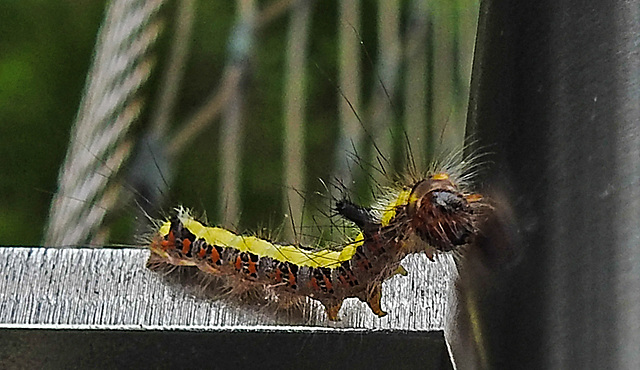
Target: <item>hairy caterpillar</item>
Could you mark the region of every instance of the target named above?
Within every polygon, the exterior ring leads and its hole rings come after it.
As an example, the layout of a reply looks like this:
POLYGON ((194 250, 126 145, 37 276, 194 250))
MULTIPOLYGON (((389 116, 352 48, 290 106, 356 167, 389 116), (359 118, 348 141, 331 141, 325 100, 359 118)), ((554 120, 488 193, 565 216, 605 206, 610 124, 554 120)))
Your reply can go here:
POLYGON ((355 297, 368 304, 373 313, 379 316, 387 315, 381 308, 382 283, 395 274, 407 274, 400 263, 407 254, 423 252, 431 259, 436 251, 449 252, 472 242, 477 230, 478 215, 485 204, 481 195, 466 192, 457 185, 446 172, 438 172, 403 188, 371 208, 362 207, 346 199, 337 201, 335 207, 338 214, 355 224, 362 232, 339 250, 306 248, 300 245, 279 245, 258 237, 238 235, 222 228, 205 226, 180 207, 175 216, 162 224, 152 238, 150 262, 159 259, 171 265, 195 266, 206 273, 235 280, 239 279, 245 284, 265 289, 277 296, 310 297, 324 304, 328 320, 336 321, 343 299, 355 297))

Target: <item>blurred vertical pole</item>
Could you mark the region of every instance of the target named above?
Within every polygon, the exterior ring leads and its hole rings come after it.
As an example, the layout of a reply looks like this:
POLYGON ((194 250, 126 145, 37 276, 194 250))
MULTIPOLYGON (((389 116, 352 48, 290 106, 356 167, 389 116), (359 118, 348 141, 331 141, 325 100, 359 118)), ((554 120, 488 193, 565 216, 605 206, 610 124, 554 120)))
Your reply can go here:
POLYGON ((456 66, 456 74, 454 78, 456 82, 455 89, 455 99, 456 105, 460 111, 461 122, 459 126, 463 129, 468 111, 470 82, 473 64, 474 48, 475 43, 480 2, 479 0, 455 0, 456 14, 456 20, 455 24, 456 42, 455 47, 456 53, 455 57, 457 61, 456 66))
POLYGON ((427 50, 426 52, 428 20, 427 1, 423 0, 412 0, 409 4, 409 9, 404 38, 405 44, 404 58, 406 65, 404 92, 404 114, 407 139, 409 143, 408 147, 412 152, 414 162, 417 168, 426 168, 426 152, 428 134, 427 119, 427 50))
POLYGON ((168 62, 163 72, 162 81, 156 108, 152 113, 151 124, 152 122, 152 135, 159 138, 165 136, 169 130, 170 123, 173 119, 175 107, 177 101, 187 59, 189 54, 191 37, 195 10, 195 0, 180 0, 177 4, 177 13, 175 19, 175 29, 172 40, 168 62))
MULTIPOLYGON (((400 75, 402 42, 400 37, 401 3, 397 0, 378 0, 377 24, 378 28, 378 55, 373 92, 371 99, 368 124, 374 140, 369 145, 376 145, 377 154, 374 150, 374 155, 380 156, 380 152, 390 162, 393 151, 392 125, 395 118, 393 102, 397 95, 400 75)), ((381 172, 373 171, 371 177, 377 183, 381 183, 384 176, 381 172)), ((384 163, 387 168, 390 163, 384 163)), ((376 164, 379 161, 371 161, 376 164)))
MULTIPOLYGON (((470 255, 463 261, 458 334, 450 340, 457 363, 467 363, 475 356, 474 364, 494 368, 589 368, 640 369, 640 0, 597 2, 570 0, 541 0, 534 2, 507 0, 485 0, 481 6, 469 108, 468 129, 490 153, 484 179, 484 191, 499 203, 498 214, 513 216, 502 218, 503 229, 514 231, 510 243, 517 256, 509 263, 498 267, 470 255), (461 346, 466 341, 477 346, 461 346)), ((474 251, 478 254, 505 246, 497 229, 485 228, 487 239, 474 251)))
MULTIPOLYGON (((312 2, 311 0, 300 0, 291 10, 286 58, 287 62, 285 76, 285 92, 284 96, 285 114, 284 145, 284 183, 286 184, 284 198, 284 214, 290 216, 292 227, 296 222, 303 223, 303 199, 298 195, 291 197, 287 196, 290 188, 303 193, 305 188, 304 178, 305 172, 303 166, 305 162, 304 149, 304 133, 303 128, 305 119, 304 115, 306 102, 305 90, 306 78, 306 60, 312 2), (300 216, 300 220, 293 219, 300 216)), ((292 233, 296 230, 285 227, 285 238, 292 241, 292 233)))
POLYGON ((429 11, 432 17, 433 45, 432 99, 433 125, 431 144, 434 148, 433 152, 437 154, 446 153, 459 148, 464 136, 463 127, 464 114, 456 99, 455 83, 457 67, 455 29, 455 19, 457 15, 453 1, 438 1, 429 2, 429 11))
MULTIPOLYGON (((195 10, 195 0, 180 0, 177 4, 176 14, 173 19, 175 31, 173 32, 168 61, 164 67, 158 94, 151 115, 148 132, 140 139, 136 146, 136 151, 128 172, 127 182, 135 189, 136 203, 140 205, 140 213, 152 214, 163 206, 162 201, 172 182, 172 159, 168 152, 166 143, 170 141, 168 132, 174 117, 175 108, 179 93, 190 48, 191 33, 195 10)), ((141 232, 148 228, 148 217, 138 217, 138 227, 141 232)))
POLYGON ((345 154, 353 152, 353 148, 359 148, 362 141, 362 128, 357 116, 361 111, 361 71, 360 52, 361 48, 359 35, 361 31, 360 15, 361 11, 360 0, 352 1, 339 1, 338 35, 339 39, 339 71, 339 88, 338 95, 340 123, 339 127, 340 131, 334 159, 335 167, 334 173, 336 178, 341 179, 347 187, 351 187, 353 174, 345 154))
POLYGON ((230 73, 237 73, 239 82, 231 87, 228 104, 224 109, 223 119, 220 136, 221 164, 221 193, 220 213, 225 227, 236 227, 240 217, 240 201, 241 153, 243 138, 243 128, 242 113, 244 105, 244 85, 243 80, 248 69, 249 59, 253 42, 256 10, 255 0, 237 0, 238 19, 229 43, 230 55, 230 73))

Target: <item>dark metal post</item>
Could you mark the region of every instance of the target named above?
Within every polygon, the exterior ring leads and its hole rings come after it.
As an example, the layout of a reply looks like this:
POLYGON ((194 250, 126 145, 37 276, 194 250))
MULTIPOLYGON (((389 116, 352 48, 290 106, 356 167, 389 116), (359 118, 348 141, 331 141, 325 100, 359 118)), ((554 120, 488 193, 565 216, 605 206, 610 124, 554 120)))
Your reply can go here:
MULTIPOLYGON (((500 209, 504 230, 514 230, 510 243, 516 256, 511 262, 498 267, 467 258, 460 305, 469 325, 462 325, 457 343, 475 343, 474 351, 457 348, 462 362, 466 353, 484 368, 601 368, 640 369, 640 1, 516 0, 487 0, 482 2, 473 73, 468 125, 481 146, 487 147, 490 162, 483 177, 485 191, 510 210, 500 209)), ((503 245, 498 239, 493 245, 503 245)))

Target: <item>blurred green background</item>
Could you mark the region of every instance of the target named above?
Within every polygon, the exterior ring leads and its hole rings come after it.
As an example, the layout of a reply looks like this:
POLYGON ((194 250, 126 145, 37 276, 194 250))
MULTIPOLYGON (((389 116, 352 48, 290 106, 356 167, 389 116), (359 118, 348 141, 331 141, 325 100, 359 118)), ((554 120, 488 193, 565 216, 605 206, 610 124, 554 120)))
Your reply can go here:
MULTIPOLYGON (((241 231, 282 225, 289 208, 297 223, 301 205, 309 212, 313 192, 326 192, 318 178, 330 183, 335 176, 344 181, 342 165, 353 153, 352 145, 363 156, 374 153, 373 142, 378 143, 394 170, 402 168, 406 143, 402 133, 407 131, 413 155, 428 160, 439 152, 438 146, 454 147, 462 141, 478 8, 478 0, 432 1, 354 1, 355 11, 336 1, 160 1, 140 27, 140 34, 153 25, 158 31, 145 50, 122 73, 144 64, 148 75, 104 125, 111 126, 130 103, 143 104, 117 144, 130 143, 130 151, 121 162, 100 173, 129 194, 142 194, 164 211, 180 203, 207 214, 210 222, 231 225, 241 231), (126 175, 137 154, 157 145, 162 149, 141 162, 144 168, 159 169, 167 186, 161 199, 153 198, 126 175), (204 111, 206 125, 177 149, 171 150, 183 130, 204 111), (165 129, 157 129, 158 111, 167 106, 162 94, 172 102, 165 129), (206 107, 225 91, 229 94, 215 115, 206 107), (184 46, 183 63, 172 63, 177 47, 184 46), (230 85, 223 84, 230 70, 241 77, 230 85), (365 134, 348 105, 349 101, 367 129, 365 134), (178 81, 167 82, 168 71, 178 72, 178 81), (238 151, 233 164, 224 155, 238 151), (229 128, 240 127, 236 136, 229 134, 229 128), (298 192, 304 194, 302 203, 295 201, 298 192), (140 140, 151 135, 152 142, 140 140)), ((81 2, 7 1, 0 3, 0 125, 5 144, 0 147, 0 245, 42 245, 52 199, 58 188, 58 175, 71 142, 86 150, 84 158, 94 157, 104 168, 117 145, 99 157, 91 146, 92 138, 77 136, 72 125, 80 120, 79 107, 88 101, 87 84, 98 75, 91 63, 108 42, 98 43, 101 25, 106 34, 109 10, 120 2, 81 2)), ((141 218, 133 198, 120 195, 115 200, 117 207, 107 210, 90 232, 94 235, 80 236, 77 243, 132 243, 132 217, 141 218), (119 226, 108 235, 101 226, 113 223, 119 226)), ((353 187, 369 178, 349 171, 346 185, 364 199, 370 196, 369 186, 353 187)), ((72 199, 81 205, 97 202, 93 199, 72 199)), ((125 39, 124 46, 135 44, 133 36, 125 39)), ((74 233, 67 225, 57 233, 74 233)), ((376 164, 371 155, 363 160, 376 164)), ((77 244, 73 242, 53 242, 49 244, 77 244)))
POLYGON ((56 189, 56 180, 59 166, 62 162, 69 139, 69 132, 80 101, 97 31, 103 16, 105 2, 91 2, 4 1, 0 3, 0 113, 0 130, 5 142, 0 148, 0 245, 20 244, 35 245, 40 242, 52 194, 56 189))

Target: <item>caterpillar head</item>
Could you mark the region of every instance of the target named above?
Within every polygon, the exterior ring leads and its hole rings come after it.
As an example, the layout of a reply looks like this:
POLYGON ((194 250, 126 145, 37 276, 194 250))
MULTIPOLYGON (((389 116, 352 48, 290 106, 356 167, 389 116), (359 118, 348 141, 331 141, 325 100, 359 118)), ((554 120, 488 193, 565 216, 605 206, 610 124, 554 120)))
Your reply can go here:
POLYGON ((446 173, 438 173, 416 183, 411 190, 406 207, 407 217, 412 228, 421 239, 439 251, 451 251, 462 245, 469 244, 477 232, 475 208, 476 203, 481 201, 482 197, 478 194, 467 194, 461 191, 450 179, 446 173))

